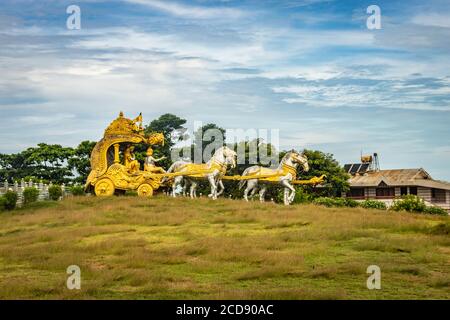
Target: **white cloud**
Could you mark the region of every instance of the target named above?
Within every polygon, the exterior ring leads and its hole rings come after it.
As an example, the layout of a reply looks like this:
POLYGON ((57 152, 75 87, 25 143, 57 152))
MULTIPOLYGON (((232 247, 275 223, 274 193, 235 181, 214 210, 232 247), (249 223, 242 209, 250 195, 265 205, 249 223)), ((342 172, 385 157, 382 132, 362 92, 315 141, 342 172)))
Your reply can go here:
POLYGON ((450 13, 439 13, 435 12, 437 13, 422 13, 414 16, 411 20, 411 22, 418 25, 429 26, 435 27, 450 28, 450 13))
POLYGON ((205 7, 189 5, 182 4, 171 1, 149 0, 125 0, 127 2, 146 6, 168 13, 175 16, 192 19, 215 19, 232 18, 234 19, 242 17, 244 14, 242 11, 232 8, 205 7))

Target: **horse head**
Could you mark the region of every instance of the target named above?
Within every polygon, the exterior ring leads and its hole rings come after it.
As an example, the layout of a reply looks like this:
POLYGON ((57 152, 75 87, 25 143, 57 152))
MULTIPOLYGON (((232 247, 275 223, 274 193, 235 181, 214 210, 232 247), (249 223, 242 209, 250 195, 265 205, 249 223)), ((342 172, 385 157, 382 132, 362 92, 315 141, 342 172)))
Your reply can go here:
POLYGON ((303 168, 304 171, 307 172, 309 171, 309 167, 308 160, 304 152, 300 153, 294 150, 292 150, 286 154, 282 161, 284 160, 284 162, 288 161, 288 162, 300 164, 303 168))
POLYGON ((235 168, 236 167, 236 163, 237 153, 233 150, 226 146, 222 147, 222 152, 225 159, 225 163, 227 164, 231 164, 231 168, 235 168))

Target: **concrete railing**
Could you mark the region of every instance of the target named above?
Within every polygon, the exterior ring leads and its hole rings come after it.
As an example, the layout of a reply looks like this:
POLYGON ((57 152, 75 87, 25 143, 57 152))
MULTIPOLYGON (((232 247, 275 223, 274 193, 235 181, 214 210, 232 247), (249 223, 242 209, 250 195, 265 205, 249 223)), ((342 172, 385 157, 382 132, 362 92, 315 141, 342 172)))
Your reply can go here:
MULTIPOLYGON (((36 188, 39 192, 38 201, 49 200, 49 188, 53 185, 52 183, 46 184, 41 182, 37 183, 31 181, 27 182, 22 179, 20 182, 16 181, 13 183, 9 183, 8 181, 0 182, 0 195, 2 195, 9 190, 13 191, 17 193, 18 197, 17 205, 20 206, 23 204, 23 193, 25 189, 31 187, 36 188)), ((61 184, 62 194, 62 198, 66 197, 66 196, 70 195, 70 189, 65 186, 65 184, 61 184)))

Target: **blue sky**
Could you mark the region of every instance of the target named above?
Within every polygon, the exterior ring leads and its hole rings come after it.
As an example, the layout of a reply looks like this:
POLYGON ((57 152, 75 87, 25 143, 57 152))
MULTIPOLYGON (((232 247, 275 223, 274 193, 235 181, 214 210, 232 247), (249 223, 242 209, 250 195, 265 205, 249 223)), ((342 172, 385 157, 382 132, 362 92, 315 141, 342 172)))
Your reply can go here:
POLYGON ((381 168, 425 168, 434 178, 450 180, 450 1, 429 1, 211 0, 176 1, 146 0, 89 1, 9 0, 0 2, 0 153, 15 152, 42 142, 75 146, 81 140, 99 140, 107 124, 122 110, 131 117, 142 111, 146 121, 168 112, 186 118, 191 125, 194 121, 213 122, 225 128, 279 128, 282 148, 311 148, 333 153, 341 163, 356 162, 361 152, 379 152, 381 168), (66 7, 72 3, 81 7, 81 30, 66 30, 66 7), (370 30, 366 28, 367 8, 371 3, 381 7, 382 30, 370 30))

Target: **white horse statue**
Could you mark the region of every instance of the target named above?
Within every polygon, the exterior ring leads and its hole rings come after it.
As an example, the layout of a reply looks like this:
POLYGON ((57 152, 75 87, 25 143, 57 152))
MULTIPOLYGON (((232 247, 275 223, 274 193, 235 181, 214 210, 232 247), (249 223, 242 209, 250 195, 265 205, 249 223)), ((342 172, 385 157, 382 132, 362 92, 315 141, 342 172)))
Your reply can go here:
POLYGON ((198 184, 198 180, 206 179, 210 182, 211 190, 210 197, 215 200, 224 190, 224 186, 221 179, 226 173, 228 165, 231 164, 232 168, 236 167, 236 159, 237 155, 236 152, 226 146, 225 146, 218 149, 207 163, 203 164, 197 164, 180 160, 173 163, 166 173, 183 173, 183 174, 175 177, 172 186, 172 196, 176 197, 176 189, 181 186, 184 179, 184 184, 182 188, 184 195, 186 191, 187 185, 190 184, 190 198, 196 198, 196 191, 198 184), (218 187, 222 187, 220 191, 218 191, 218 187))
POLYGON ((246 183, 247 185, 244 191, 244 199, 248 202, 248 195, 251 191, 250 197, 254 195, 258 188, 258 184, 261 184, 259 195, 260 201, 264 203, 264 196, 267 188, 267 184, 272 183, 276 183, 284 186, 284 204, 289 205, 294 200, 295 194, 295 189, 290 182, 296 179, 297 166, 300 164, 305 172, 309 171, 309 167, 307 158, 303 153, 299 153, 293 150, 293 151, 287 153, 282 159, 278 167, 273 169, 259 166, 252 166, 245 169, 242 175, 243 177, 248 176, 255 176, 254 179, 241 180, 239 184, 239 189, 241 189, 246 183))

